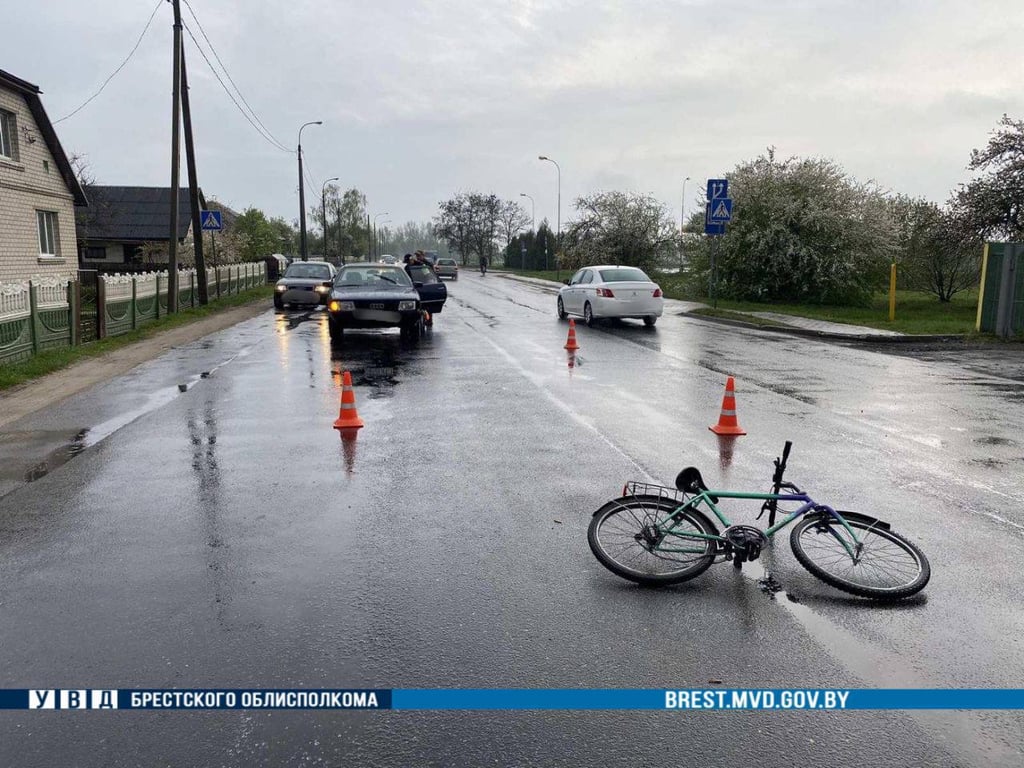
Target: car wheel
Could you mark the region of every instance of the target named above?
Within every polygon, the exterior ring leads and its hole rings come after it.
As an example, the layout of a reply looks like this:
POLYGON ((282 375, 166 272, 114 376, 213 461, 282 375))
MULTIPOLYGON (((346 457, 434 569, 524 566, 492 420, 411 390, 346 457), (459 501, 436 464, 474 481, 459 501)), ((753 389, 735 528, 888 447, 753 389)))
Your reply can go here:
POLYGON ((657 320, 657 316, 650 315, 652 316, 646 316, 642 319, 646 327, 652 327, 656 324, 657 320))
POLYGON ((563 320, 567 317, 567 313, 564 309, 563 301, 561 295, 557 299, 557 312, 559 319, 563 320))
POLYGON ((403 340, 414 343, 419 341, 419 339, 425 332, 424 326, 422 320, 417 320, 416 322, 404 325, 400 327, 400 335, 403 340))
POLYGON ((344 328, 339 321, 329 317, 328 321, 330 338, 331 342, 337 344, 343 342, 344 328))
POLYGON ((596 322, 596 318, 594 317, 592 308, 590 303, 588 301, 584 307, 584 315, 583 315, 585 324, 589 327, 593 327, 596 322))
POLYGON ((275 294, 273 298, 274 307, 279 310, 284 308, 284 304, 282 299, 280 295, 275 294))

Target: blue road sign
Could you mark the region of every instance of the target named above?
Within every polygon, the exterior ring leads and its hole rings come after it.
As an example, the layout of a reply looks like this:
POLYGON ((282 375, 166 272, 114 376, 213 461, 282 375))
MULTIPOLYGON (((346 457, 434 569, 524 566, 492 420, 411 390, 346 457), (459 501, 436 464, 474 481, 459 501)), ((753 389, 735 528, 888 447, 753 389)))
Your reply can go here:
POLYGON ((717 224, 723 224, 731 221, 732 211, 732 204, 733 202, 731 198, 718 198, 710 201, 710 208, 708 218, 710 223, 717 224))
POLYGON ((220 211, 208 210, 202 210, 200 218, 201 220, 201 229, 204 231, 218 231, 222 230, 222 215, 220 211))
POLYGON ((706 205, 705 226, 705 235, 724 235, 725 231, 725 223, 723 222, 716 223, 711 220, 711 204, 709 201, 706 205))
POLYGON ((709 179, 707 183, 707 200, 713 200, 728 197, 728 183, 727 179, 709 179))

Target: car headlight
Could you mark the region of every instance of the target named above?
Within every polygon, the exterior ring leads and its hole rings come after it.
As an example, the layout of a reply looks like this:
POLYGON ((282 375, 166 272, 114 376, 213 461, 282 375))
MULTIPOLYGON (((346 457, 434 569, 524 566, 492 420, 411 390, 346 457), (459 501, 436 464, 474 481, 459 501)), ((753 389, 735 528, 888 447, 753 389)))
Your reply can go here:
POLYGON ((275 290, 279 292, 283 292, 287 290, 287 286, 282 284, 278 284, 275 286, 275 290))
POLYGON ((326 294, 330 292, 330 287, 321 285, 315 287, 315 292, 319 294, 326 294))
POLYGON ((398 305, 398 311, 406 311, 415 310, 416 306, 416 301, 406 300, 408 301, 400 301, 398 305))
POLYGON ((345 301, 331 300, 328 305, 328 310, 333 312, 348 311, 355 311, 355 304, 351 301, 345 301))

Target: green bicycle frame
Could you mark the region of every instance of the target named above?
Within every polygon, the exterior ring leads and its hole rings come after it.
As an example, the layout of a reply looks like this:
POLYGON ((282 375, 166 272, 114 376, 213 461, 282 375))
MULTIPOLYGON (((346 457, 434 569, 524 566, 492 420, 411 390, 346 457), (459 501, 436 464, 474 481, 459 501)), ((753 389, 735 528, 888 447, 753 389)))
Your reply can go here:
MULTIPOLYGON (((710 510, 726 529, 733 524, 710 498, 768 501, 795 501, 802 502, 802 506, 788 515, 781 521, 763 531, 764 535, 770 539, 780 530, 798 518, 812 511, 824 512, 839 521, 852 540, 853 545, 841 536, 836 536, 855 564, 862 546, 862 542, 843 517, 834 509, 826 505, 819 504, 806 494, 783 494, 740 492, 721 490, 704 490, 677 507, 663 520, 658 522, 660 528, 663 524, 666 536, 689 539, 700 539, 718 542, 726 542, 725 538, 717 535, 692 532, 677 532, 673 529, 678 525, 678 521, 673 519, 679 512, 689 509, 697 510, 703 505, 710 510)), ((654 549, 664 552, 699 554, 704 550, 668 547, 660 544, 654 549)))

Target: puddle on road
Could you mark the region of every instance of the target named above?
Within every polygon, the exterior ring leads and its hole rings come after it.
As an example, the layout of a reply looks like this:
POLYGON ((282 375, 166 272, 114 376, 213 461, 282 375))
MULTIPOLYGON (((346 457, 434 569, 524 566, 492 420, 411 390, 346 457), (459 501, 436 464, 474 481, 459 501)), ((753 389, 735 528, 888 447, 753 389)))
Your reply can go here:
POLYGON ((84 429, 79 431, 71 443, 60 447, 54 450, 44 459, 25 473, 24 478, 25 483, 31 483, 45 476, 54 470, 65 464, 85 449, 85 440, 88 430, 84 429))

